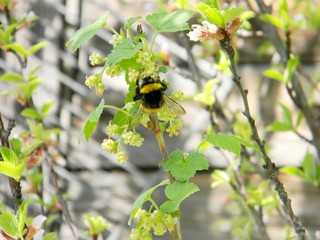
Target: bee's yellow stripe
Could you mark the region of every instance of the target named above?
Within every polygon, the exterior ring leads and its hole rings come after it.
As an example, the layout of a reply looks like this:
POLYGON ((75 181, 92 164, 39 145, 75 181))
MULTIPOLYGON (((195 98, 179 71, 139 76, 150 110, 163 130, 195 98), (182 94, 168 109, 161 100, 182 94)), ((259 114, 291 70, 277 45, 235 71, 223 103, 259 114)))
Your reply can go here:
POLYGON ((141 86, 140 92, 141 94, 145 94, 150 93, 150 92, 159 90, 163 88, 162 84, 158 83, 151 83, 146 85, 142 87, 141 86))
POLYGON ((161 108, 149 108, 145 106, 144 107, 141 103, 141 106, 140 106, 143 112, 150 113, 154 113, 159 112, 161 108))

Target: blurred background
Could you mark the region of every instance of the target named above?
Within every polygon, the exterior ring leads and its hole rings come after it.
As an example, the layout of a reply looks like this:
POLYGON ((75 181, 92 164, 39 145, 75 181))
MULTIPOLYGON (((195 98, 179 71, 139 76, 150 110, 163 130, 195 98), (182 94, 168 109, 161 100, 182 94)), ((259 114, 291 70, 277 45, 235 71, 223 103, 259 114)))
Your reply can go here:
MULTIPOLYGON (((104 30, 74 53, 64 45, 76 30, 91 23, 108 11, 110 12, 108 23, 118 30, 128 18, 135 16, 145 16, 155 11, 162 6, 160 1, 152 0, 20 0, 14 15, 24 14, 31 11, 40 18, 31 29, 19 32, 17 38, 25 47, 43 41, 50 42, 40 53, 30 57, 28 69, 40 64, 43 65, 37 75, 44 80, 35 95, 35 105, 40 106, 45 101, 55 101, 54 113, 47 118, 44 124, 48 127, 58 127, 64 129, 58 140, 59 147, 55 167, 61 188, 66 194, 73 221, 80 236, 84 230, 83 214, 101 215, 113 224, 109 231, 105 233, 103 239, 112 240, 122 240, 129 239, 130 228, 127 224, 132 204, 142 192, 166 177, 159 167, 161 157, 156 140, 146 129, 138 127, 145 141, 141 148, 123 146, 129 155, 129 160, 124 166, 117 163, 114 156, 107 153, 101 147, 101 142, 106 136, 105 128, 116 112, 106 109, 92 139, 87 143, 83 138, 79 145, 78 139, 82 125, 91 111, 100 101, 95 92, 84 85, 86 77, 100 70, 90 66, 88 59, 93 52, 97 52, 106 57, 113 47, 108 43, 112 38, 112 33, 104 30)), ((201 190, 182 204, 182 232, 184 240, 235 239, 232 235, 232 226, 229 220, 238 213, 236 205, 229 204, 229 189, 226 185, 211 189, 211 174, 213 169, 224 168, 228 165, 218 152, 213 149, 207 152, 211 169, 196 176, 193 181, 199 184, 201 190)), ((239 51, 238 65, 245 87, 249 89, 249 99, 253 114, 256 118, 258 126, 262 128, 276 119, 281 113, 276 107, 278 99, 292 105, 285 89, 277 82, 264 79, 262 73, 276 57, 272 55, 257 53, 265 39, 264 35, 241 32, 237 39, 237 47, 239 51)), ((206 51, 210 53, 217 51, 218 46, 214 44, 210 45, 204 50, 202 46, 189 42, 184 33, 159 35, 155 47, 159 51, 166 48, 170 54, 171 68, 165 77, 170 83, 169 92, 176 88, 181 88, 187 97, 191 97, 196 93, 197 85, 191 72, 187 47, 196 57, 206 51)), ((315 232, 320 229, 319 202, 319 191, 305 184, 296 177, 281 176, 293 202, 296 213, 315 237, 315 232)), ((188 114, 182 117, 184 124, 181 136, 166 139, 169 152, 179 148, 186 152, 194 150, 194 147, 202 138, 210 119, 208 112, 190 101, 181 102, 188 114)), ((279 133, 269 136, 270 154, 278 166, 298 166, 307 150, 316 151, 293 133, 279 133)), ((320 58, 319 29, 305 29, 303 35, 295 33, 293 40, 293 51, 300 54, 303 70, 319 82, 319 64, 320 58)), ((105 75, 106 90, 103 97, 108 105, 123 107, 126 90, 124 75, 111 80, 105 75)), ((19 117, 22 108, 9 96, 0 96, 0 112, 5 119, 15 119, 17 125, 14 129, 12 135, 17 134, 27 126, 23 118, 19 117)), ((221 102, 228 101, 230 109, 242 111, 242 104, 230 77, 226 75, 217 95, 221 102)), ((212 64, 213 58, 207 57, 197 61, 198 77, 208 80, 217 74, 212 64)), ((285 222, 275 217, 266 220, 272 239, 283 239, 285 222)), ((8 54, 0 57, 0 73, 18 68, 15 57, 8 54)), ((60 217, 55 220, 60 239, 73 239, 70 230, 60 217)), ((5 176, 1 176, 0 197, 10 203, 10 196, 5 176)), ((224 1, 224 4, 230 3, 242 6, 255 5, 254 1, 224 1)), ((8 89, 7 84, 0 81, 0 90, 8 89)), ((303 125, 301 131, 307 136, 311 136, 303 125)), ((157 198, 161 201, 161 193, 156 193, 157 198)), ((169 239, 169 236, 158 239, 169 239)), ((287 1, 293 5, 293 1, 287 1)), ((296 9, 294 14, 300 10, 296 9)))

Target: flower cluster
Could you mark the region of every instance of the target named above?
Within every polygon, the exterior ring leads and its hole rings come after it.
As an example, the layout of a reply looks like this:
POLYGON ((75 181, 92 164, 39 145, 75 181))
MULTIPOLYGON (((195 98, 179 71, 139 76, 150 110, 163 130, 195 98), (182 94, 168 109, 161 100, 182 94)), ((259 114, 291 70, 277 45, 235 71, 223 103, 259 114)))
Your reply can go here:
POLYGON ((184 100, 184 92, 183 94, 182 90, 176 90, 170 95, 172 99, 177 100, 181 100, 179 101, 184 100))
POLYGON ((192 31, 187 34, 189 37, 191 41, 202 41, 212 39, 216 39, 220 40, 224 39, 225 35, 224 31, 216 26, 217 25, 212 24, 207 21, 203 21, 201 25, 196 24, 192 25, 192 31))
POLYGON ((120 147, 120 143, 119 141, 115 141, 111 139, 104 139, 101 145, 102 148, 108 152, 114 154, 116 154, 116 161, 121 164, 124 164, 128 159, 128 157, 125 151, 123 151, 120 147))
POLYGON ((109 42, 109 44, 113 45, 114 46, 118 45, 120 43, 124 40, 124 37, 122 35, 118 34, 114 34, 112 38, 109 42))
POLYGON ((202 21, 202 25, 196 24, 192 25, 192 31, 191 31, 187 34, 189 37, 191 41, 202 41, 212 39, 216 39, 220 41, 222 41, 228 38, 234 34, 234 32, 238 30, 241 25, 241 19, 238 17, 228 23, 224 28, 220 28, 218 27, 214 24, 212 24, 207 21, 202 21))
POLYGON ((143 77, 149 76, 153 74, 155 70, 155 64, 153 60, 154 56, 152 52, 150 50, 146 50, 144 49, 140 51, 139 50, 136 61, 142 68, 141 70, 140 76, 143 77))
POLYGON ((128 73, 128 81, 131 82, 135 82, 138 78, 140 74, 140 72, 135 68, 129 67, 128 71, 127 75, 128 73))
POLYGON ((115 141, 111 139, 104 139, 101 145, 101 147, 105 150, 110 153, 116 154, 118 151, 119 146, 119 142, 117 141, 115 141))
POLYGON ((173 118, 175 119, 170 120, 170 123, 168 127, 166 128, 166 132, 168 132, 170 137, 174 136, 178 136, 180 133, 180 131, 182 127, 182 120, 178 118, 173 118))
POLYGON ((86 77, 85 84, 87 86, 91 89, 93 87, 97 88, 96 89, 96 93, 98 96, 102 96, 103 92, 105 88, 105 84, 102 81, 102 77, 101 73, 99 73, 89 76, 86 77))
POLYGON ((140 134, 135 131, 128 131, 122 134, 122 138, 124 139, 124 143, 129 145, 138 147, 142 146, 142 144, 144 140, 141 136, 140 134))
POLYGON ((121 75, 121 74, 123 71, 123 70, 120 66, 119 64, 115 64, 113 65, 106 70, 106 74, 111 77, 113 77, 121 75))
POLYGON ((103 61, 103 60, 102 56, 98 53, 95 52, 89 56, 89 60, 91 65, 94 66, 101 64, 103 61))
POLYGON ((151 213, 141 209, 139 209, 135 217, 138 219, 139 223, 136 225, 140 227, 132 230, 130 236, 130 240, 145 240, 152 239, 152 236, 151 231, 153 231, 153 234, 159 236, 165 234, 167 230, 172 231, 173 231, 174 227, 174 218, 170 215, 166 213, 163 213, 157 210, 151 213))

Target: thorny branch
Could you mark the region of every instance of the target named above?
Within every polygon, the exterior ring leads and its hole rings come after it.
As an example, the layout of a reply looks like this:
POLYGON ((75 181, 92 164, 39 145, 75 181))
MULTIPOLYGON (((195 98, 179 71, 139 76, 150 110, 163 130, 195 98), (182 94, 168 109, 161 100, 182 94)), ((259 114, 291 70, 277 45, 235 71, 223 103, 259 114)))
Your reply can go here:
POLYGON ((282 201, 285 212, 287 213, 294 228, 300 240, 306 239, 306 233, 305 229, 300 222, 297 216, 295 216, 294 212, 291 205, 291 199, 289 199, 288 195, 283 185, 279 179, 276 166, 272 161, 266 151, 265 146, 265 142, 260 139, 256 125, 254 120, 251 114, 249 104, 247 99, 248 91, 247 89, 244 89, 240 80, 240 77, 237 72, 234 57, 235 53, 233 48, 230 42, 230 38, 226 38, 224 41, 220 41, 220 45, 227 54, 229 58, 230 62, 230 69, 233 76, 233 80, 237 87, 240 93, 244 106, 244 114, 248 121, 251 129, 252 135, 253 140, 257 143, 262 156, 265 163, 264 167, 266 171, 268 177, 272 182, 275 186, 275 189, 281 201, 282 201))

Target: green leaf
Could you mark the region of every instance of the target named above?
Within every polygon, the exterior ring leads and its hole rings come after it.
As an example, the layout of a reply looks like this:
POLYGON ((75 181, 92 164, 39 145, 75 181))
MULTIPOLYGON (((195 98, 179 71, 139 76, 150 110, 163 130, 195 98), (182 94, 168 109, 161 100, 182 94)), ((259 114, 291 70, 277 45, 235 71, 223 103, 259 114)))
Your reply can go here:
POLYGON ((278 10, 278 15, 285 29, 288 29, 290 20, 289 15, 288 7, 287 4, 287 0, 282 0, 279 5, 278 10))
POLYGON ((269 78, 275 80, 282 82, 284 82, 284 79, 283 74, 278 71, 277 71, 273 69, 270 69, 263 72, 263 74, 264 76, 269 78))
POLYGON ((244 8, 231 8, 226 10, 225 11, 223 14, 223 19, 225 24, 227 24, 232 21, 238 17, 240 17, 243 12, 244 14, 245 10, 244 8))
POLYGON ((83 135, 84 135, 87 142, 95 129, 99 121, 99 119, 103 111, 104 105, 104 99, 102 99, 99 105, 94 109, 93 110, 88 117, 81 131, 78 141, 80 144, 80 141, 83 135))
POLYGON ((217 0, 205 0, 202 2, 210 7, 219 9, 219 5, 217 0))
POLYGON ((10 148, 15 152, 16 156, 19 156, 21 152, 22 146, 22 142, 17 138, 12 138, 10 141, 10 148))
POLYGON ((166 195, 170 200, 167 201, 160 206, 160 209, 165 212, 169 213, 173 213, 174 212, 179 211, 179 207, 182 201, 189 196, 194 193, 198 191, 199 191, 199 187, 196 184, 192 183, 175 181, 174 183, 167 186, 165 190, 166 195))
POLYGON ((35 53, 45 47, 48 43, 49 42, 41 42, 37 44, 32 46, 32 47, 29 48, 27 52, 28 56, 29 56, 35 53))
POLYGON ((275 17, 270 14, 261 14, 259 17, 260 19, 273 25, 279 28, 284 28, 284 27, 282 23, 279 19, 275 17))
POLYGON ((206 20, 220 28, 224 28, 225 26, 224 18, 222 13, 219 9, 215 8, 212 8, 206 4, 202 3, 199 3, 195 8, 206 20))
POLYGON ((7 211, 0 215, 0 226, 3 231, 8 235, 12 236, 12 237, 16 238, 19 236, 18 225, 18 221, 15 215, 7 211))
POLYGON ((124 25, 124 29, 129 29, 137 20, 141 18, 141 16, 135 16, 137 17, 132 17, 128 19, 126 23, 124 25))
POLYGON ((155 186, 151 188, 142 194, 138 197, 133 205, 129 220, 128 225, 131 225, 132 220, 137 212, 142 206, 144 202, 149 201, 151 198, 152 193, 159 187, 165 185, 169 184, 169 180, 167 179, 165 180, 164 180, 155 186))
POLYGON ((35 140, 34 140, 27 145, 29 146, 27 146, 23 149, 21 154, 22 156, 26 156, 28 155, 43 143, 43 141, 35 140))
POLYGON ((18 217, 17 215, 18 219, 19 226, 18 228, 20 233, 22 232, 25 226, 27 215, 29 200, 27 199, 23 201, 19 208, 18 213, 18 217))
POLYGON ((15 152, 9 148, 5 147, 0 147, 0 150, 3 161, 6 162, 12 163, 15 167, 16 166, 19 164, 19 160, 15 152))
POLYGON ((288 60, 286 68, 284 72, 284 80, 287 84, 291 81, 293 74, 294 74, 299 63, 299 57, 292 54, 291 53, 289 60, 288 60))
POLYGON ((280 174, 281 173, 285 173, 288 174, 302 178, 304 178, 304 173, 300 168, 288 166, 289 167, 284 167, 279 169, 280 174))
POLYGON ((47 234, 43 237, 43 240, 52 240, 56 239, 56 233, 52 232, 47 234))
POLYGON ((107 12, 97 20, 93 23, 76 31, 69 41, 66 44, 66 46, 69 46, 71 43, 72 52, 74 52, 82 45, 87 41, 93 37, 96 33, 106 26, 106 21, 109 15, 109 12, 107 12))
POLYGON ((18 54, 21 58, 26 58, 28 55, 28 53, 26 49, 20 44, 13 43, 11 44, 7 44, 3 46, 3 48, 9 50, 13 51, 18 54))
POLYGON ((22 98, 28 100, 30 99, 33 93, 40 84, 41 84, 42 80, 40 79, 36 79, 28 83, 24 83, 17 86, 18 91, 22 98))
POLYGON ((106 62, 108 66, 111 66, 125 59, 129 59, 131 58, 142 48, 143 44, 141 43, 135 45, 132 40, 133 39, 127 38, 120 43, 115 46, 112 51, 108 56, 106 62))
POLYGON ((257 14, 253 11, 245 10, 247 11, 244 11, 241 15, 241 19, 244 20, 248 20, 255 17, 256 15, 257 14))
POLYGON ((50 111, 52 108, 54 104, 54 102, 49 102, 44 104, 42 105, 44 106, 42 106, 40 111, 40 115, 42 118, 46 116, 50 113, 50 111))
POLYGON ((221 148, 225 150, 233 153, 237 155, 240 155, 242 145, 246 146, 250 148, 254 148, 253 145, 248 142, 244 140, 239 138, 240 137, 224 134, 209 134, 211 135, 207 135, 205 138, 209 143, 213 145, 221 148))
POLYGON ((231 179, 229 175, 226 171, 220 170, 214 170, 213 174, 212 175, 213 181, 211 187, 213 188, 223 183, 228 183, 232 180, 231 179))
POLYGON ((117 111, 115 115, 113 121, 112 119, 112 124, 115 124, 119 126, 123 126, 128 125, 132 117, 130 114, 127 114, 122 111, 117 111))
POLYGON ((8 44, 12 41, 13 37, 12 32, 16 29, 17 25, 16 23, 14 24, 9 25, 5 31, 1 29, 0 30, 0 40, 3 45, 8 44))
POLYGON ((0 200, 0 214, 4 213, 5 211, 6 213, 6 207, 4 202, 0 200))
POLYGON ((292 127, 292 126, 285 122, 278 121, 274 121, 274 122, 267 126, 266 130, 269 131, 280 131, 278 132, 290 131, 295 130, 292 127))
POLYGON ((196 171, 203 170, 207 170, 209 166, 208 161, 204 155, 200 153, 196 152, 191 153, 185 157, 181 151, 177 150, 171 154, 170 155, 168 160, 164 164, 165 171, 170 171, 172 175, 176 180, 181 181, 181 182, 186 181, 191 178, 195 175, 196 171))
POLYGON ((299 111, 295 124, 295 128, 297 128, 300 124, 304 117, 304 113, 303 115, 302 111, 299 111))
POLYGON ((17 83, 23 83, 24 81, 24 79, 22 75, 15 73, 6 73, 0 76, 0 81, 6 82, 17 83))
POLYGON ((158 12, 147 16, 146 19, 147 23, 153 27, 157 32, 176 32, 186 30, 190 29, 189 28, 188 20, 193 16, 193 12, 189 10, 179 10, 171 13, 165 12, 158 12))
POLYGON ((212 106, 213 103, 214 105, 215 99, 216 101, 214 94, 212 94, 213 89, 215 86, 217 82, 217 79, 212 79, 208 81, 207 81, 205 86, 203 92, 198 93, 194 96, 194 100, 198 102, 207 106, 212 106))
POLYGON ((36 119, 38 120, 42 118, 41 117, 35 109, 31 108, 25 108, 21 113, 22 116, 36 119))
POLYGON ((7 162, 0 162, 0 173, 1 173, 9 177, 13 178, 17 181, 19 181, 19 180, 21 176, 18 176, 16 173, 16 167, 13 163, 7 162))
POLYGON ((314 155, 308 152, 307 152, 302 162, 302 165, 306 179, 310 181, 312 183, 317 181, 318 180, 317 177, 318 174, 317 169, 317 165, 313 156, 314 155))
POLYGON ((89 225, 90 233, 95 235, 97 236, 102 232, 111 226, 111 224, 106 222, 106 220, 101 216, 90 216, 85 214, 84 216, 83 216, 89 225))
POLYGON ((283 120, 287 125, 291 127, 291 129, 294 129, 293 125, 292 116, 291 110, 286 106, 284 104, 280 103, 280 105, 282 109, 282 116, 283 120))

